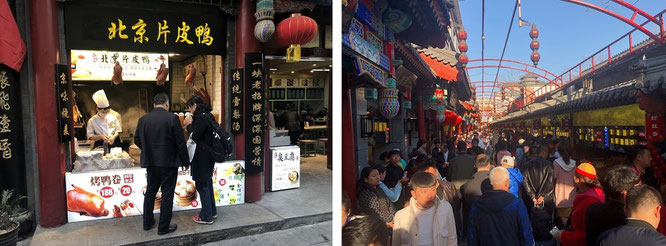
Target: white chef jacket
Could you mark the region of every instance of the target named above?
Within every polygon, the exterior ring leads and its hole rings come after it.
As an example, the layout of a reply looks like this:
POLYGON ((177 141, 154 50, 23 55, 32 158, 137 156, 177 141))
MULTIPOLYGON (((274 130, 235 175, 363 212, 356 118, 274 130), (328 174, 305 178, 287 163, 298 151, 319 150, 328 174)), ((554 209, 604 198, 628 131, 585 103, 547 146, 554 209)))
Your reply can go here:
POLYGON ((117 117, 110 113, 108 113, 104 119, 97 114, 90 118, 87 125, 87 138, 91 138, 94 135, 104 135, 108 137, 112 136, 117 132, 121 132, 122 129, 118 120, 117 117))

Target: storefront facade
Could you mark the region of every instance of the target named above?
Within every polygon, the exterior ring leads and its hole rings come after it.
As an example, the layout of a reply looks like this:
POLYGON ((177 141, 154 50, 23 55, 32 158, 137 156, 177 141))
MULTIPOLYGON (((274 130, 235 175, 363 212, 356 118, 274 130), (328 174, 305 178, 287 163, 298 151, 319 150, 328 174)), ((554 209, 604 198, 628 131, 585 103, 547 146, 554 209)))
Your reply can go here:
MULTIPOLYGON (((300 51, 303 57, 323 57, 330 62, 331 53, 329 33, 332 20, 330 13, 330 0, 311 3, 297 1, 253 2, 248 0, 211 4, 195 4, 178 1, 124 2, 101 3, 93 1, 40 2, 39 1, 10 1, 18 27, 27 46, 27 58, 20 72, 11 71, 12 87, 12 104, 13 116, 12 121, 13 133, 23 131, 24 138, 12 139, 12 155, 18 177, 2 188, 28 187, 21 194, 28 194, 27 207, 37 213, 38 223, 43 227, 53 227, 67 223, 66 192, 72 188, 65 185, 67 174, 77 169, 77 160, 81 162, 79 141, 85 140, 85 123, 90 116, 95 114, 95 104, 91 99, 92 93, 104 89, 112 108, 122 116, 123 131, 119 137, 130 145, 137 119, 152 110, 152 98, 158 92, 169 94, 172 113, 182 113, 187 111, 183 101, 194 95, 208 98, 217 120, 227 132, 232 132, 234 153, 231 158, 243 164, 243 195, 245 203, 257 201, 271 186, 271 139, 268 115, 272 105, 269 98, 271 62, 284 58, 287 48, 273 39, 258 24, 257 15, 270 14, 262 19, 274 22, 272 29, 294 13, 310 16, 316 24, 315 29, 317 39, 300 51), (236 95, 243 106, 234 108, 232 80, 233 72, 239 72, 244 87, 236 95), (113 85, 109 77, 117 61, 123 68, 123 84, 113 85), (157 84, 154 77, 162 62, 169 72, 165 82, 157 84), (68 73, 62 87, 56 83, 60 76, 53 64, 61 64, 68 73), (74 106, 79 109, 83 121, 75 122, 74 117, 74 106), (234 109, 239 109, 240 120, 234 121, 234 109), (66 97, 68 105, 57 100, 66 97), (255 29, 263 30, 263 36, 256 33, 255 29), (234 132, 234 122, 241 128, 234 132), (192 65, 198 72, 189 70, 192 65)), ((319 109, 330 106, 330 69, 315 76, 322 79, 316 95, 319 109)), ((329 116, 322 124, 330 124, 329 116)), ((325 132, 322 136, 331 136, 325 132)))

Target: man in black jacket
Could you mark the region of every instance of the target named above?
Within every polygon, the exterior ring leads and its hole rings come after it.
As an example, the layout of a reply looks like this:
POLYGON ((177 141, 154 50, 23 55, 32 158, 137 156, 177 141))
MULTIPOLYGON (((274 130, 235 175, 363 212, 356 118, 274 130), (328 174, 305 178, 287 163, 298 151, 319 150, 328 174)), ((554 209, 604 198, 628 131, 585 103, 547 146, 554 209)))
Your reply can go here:
POLYGON ((625 205, 625 200, 627 192, 633 187, 638 184, 640 180, 637 174, 630 168, 626 166, 615 166, 608 171, 601 181, 602 186, 605 196, 605 203, 596 203, 589 206, 585 216, 585 229, 586 241, 588 246, 593 245, 601 234, 610 229, 618 226, 625 225, 627 221, 624 209, 625 205))
POLYGON ((484 154, 479 154, 475 159, 475 166, 477 170, 467 182, 459 188, 463 197, 463 236, 467 233, 470 209, 473 203, 485 192, 493 189, 489 179, 489 175, 491 168, 490 161, 490 157, 484 154))
POLYGON ((537 157, 526 163, 524 169, 522 171, 524 178, 523 187, 527 196, 524 198, 529 212, 534 205, 542 205, 551 214, 555 209, 554 196, 553 162, 546 159, 549 153, 548 145, 543 145, 538 148, 537 157))
POLYGON ((179 166, 189 166, 189 158, 179 117, 169 112, 169 100, 167 94, 159 93, 154 96, 154 107, 153 111, 139 119, 134 137, 134 142, 141 150, 141 167, 147 169, 147 187, 144 198, 143 217, 143 224, 144 230, 150 230, 155 222, 153 214, 155 198, 161 186, 161 197, 160 218, 158 228, 158 234, 163 235, 177 230, 177 224, 170 224, 172 213, 174 190, 179 166))
POLYGON ((657 190, 647 185, 640 185, 629 190, 626 196, 627 224, 609 230, 601 235, 595 245, 607 246, 624 245, 640 246, 645 245, 666 245, 666 237, 655 230, 658 225, 660 220, 661 196, 657 190))

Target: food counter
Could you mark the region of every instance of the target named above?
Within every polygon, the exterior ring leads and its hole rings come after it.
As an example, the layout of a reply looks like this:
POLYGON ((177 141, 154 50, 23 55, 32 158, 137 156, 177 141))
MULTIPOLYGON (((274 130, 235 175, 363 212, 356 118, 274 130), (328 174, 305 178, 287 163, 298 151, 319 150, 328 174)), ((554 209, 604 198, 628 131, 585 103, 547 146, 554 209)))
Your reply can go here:
MULTIPOLYGON (((65 174, 65 178, 68 222, 75 222, 114 218, 129 216, 142 215, 144 195, 147 186, 146 169, 136 166, 128 168, 116 168, 119 162, 113 162, 117 164, 101 167, 109 167, 108 170, 69 172, 65 174)), ((245 164, 243 160, 216 163, 213 175, 213 187, 216 206, 223 206, 244 203, 245 175, 245 164)), ((186 170, 179 169, 173 202, 173 211, 187 210, 201 208, 199 195, 196 190, 195 184, 190 175, 190 169, 186 170)), ((91 163, 100 163, 101 154, 91 150, 90 157, 91 163)), ((155 208, 154 212, 158 213, 162 196, 159 190, 155 202, 155 208)), ((89 165, 84 170, 88 170, 99 166, 89 165)), ((124 158, 127 153, 123 152, 119 155, 124 158)), ((85 151, 80 154, 86 156, 85 151)), ((133 163, 131 157, 129 161, 133 163)))

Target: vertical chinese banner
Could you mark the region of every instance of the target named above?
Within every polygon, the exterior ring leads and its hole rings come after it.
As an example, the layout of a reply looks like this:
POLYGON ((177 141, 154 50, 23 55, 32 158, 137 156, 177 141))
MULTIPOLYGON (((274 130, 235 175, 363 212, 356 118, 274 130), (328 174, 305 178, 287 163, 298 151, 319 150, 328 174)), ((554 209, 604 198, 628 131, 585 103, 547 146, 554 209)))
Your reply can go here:
POLYGON ((0 64, 0 164, 0 190, 10 189, 14 189, 18 195, 26 195, 25 167, 23 147, 23 127, 21 114, 19 78, 18 73, 13 70, 4 64, 0 64))
POLYGON ((250 52, 245 54, 245 71, 244 75, 245 105, 245 120, 245 153, 246 169, 248 174, 254 174, 263 172, 264 158, 264 131, 265 123, 264 110, 265 106, 264 95, 264 78, 263 53, 250 52))
POLYGON ((665 118, 663 114, 655 113, 645 113, 646 129, 646 137, 649 141, 653 142, 657 142, 661 141, 665 139, 664 132, 666 122, 665 118))
POLYGON ((71 102, 69 92, 69 85, 71 80, 70 75, 70 70, 67 65, 55 64, 56 86, 56 94, 58 109, 59 140, 61 142, 69 142, 71 139, 71 124, 72 115, 71 102))
POLYGON ((242 67, 237 69, 231 69, 231 82, 230 86, 231 90, 231 132, 235 135, 240 134, 243 128, 243 111, 242 113, 243 107, 243 79, 244 75, 242 67))

